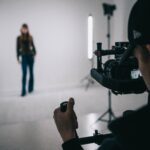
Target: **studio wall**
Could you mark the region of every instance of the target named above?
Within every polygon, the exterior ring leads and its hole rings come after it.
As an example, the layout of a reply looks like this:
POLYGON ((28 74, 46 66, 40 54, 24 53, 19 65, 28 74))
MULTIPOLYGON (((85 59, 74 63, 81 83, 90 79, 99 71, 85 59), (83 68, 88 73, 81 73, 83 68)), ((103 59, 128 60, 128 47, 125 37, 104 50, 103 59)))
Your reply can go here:
POLYGON ((22 23, 28 23, 32 36, 33 34, 35 45, 37 50, 37 54, 35 62, 35 73, 36 89, 47 89, 55 87, 60 87, 80 85, 80 80, 86 75, 90 72, 90 68, 91 66, 90 62, 87 58, 87 18, 89 14, 92 14, 94 18, 94 49, 96 49, 96 42, 102 42, 104 49, 107 45, 106 37, 107 25, 106 18, 103 14, 103 10, 102 5, 103 2, 116 3, 118 8, 114 15, 114 18, 112 18, 112 42, 120 40, 127 40, 126 31, 126 25, 129 12, 129 9, 126 9, 129 1, 119 0, 53 0, 33 0, 29 1, 21 0, 0 0, 0 16, 1 20, 0 29, 1 36, 0 37, 1 44, 0 45, 0 75, 1 73, 0 82, 0 91, 15 91, 20 89, 21 83, 21 66, 17 63, 16 56, 16 38, 19 34, 19 31, 22 23))

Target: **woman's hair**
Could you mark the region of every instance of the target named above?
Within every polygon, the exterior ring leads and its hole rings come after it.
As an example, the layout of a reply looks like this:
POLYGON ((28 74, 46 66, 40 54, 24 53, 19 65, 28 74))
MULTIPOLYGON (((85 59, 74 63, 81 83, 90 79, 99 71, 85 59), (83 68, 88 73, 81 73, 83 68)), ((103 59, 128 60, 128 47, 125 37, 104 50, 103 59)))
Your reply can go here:
POLYGON ((28 28, 28 26, 25 22, 22 26, 22 27, 27 28, 28 28))
POLYGON ((24 24, 23 23, 20 31, 21 33, 21 37, 20 35, 21 39, 22 40, 27 40, 31 41, 32 40, 32 36, 30 34, 28 25, 25 23, 24 24), (22 31, 22 27, 23 28, 27 29, 27 33, 25 35, 22 31))

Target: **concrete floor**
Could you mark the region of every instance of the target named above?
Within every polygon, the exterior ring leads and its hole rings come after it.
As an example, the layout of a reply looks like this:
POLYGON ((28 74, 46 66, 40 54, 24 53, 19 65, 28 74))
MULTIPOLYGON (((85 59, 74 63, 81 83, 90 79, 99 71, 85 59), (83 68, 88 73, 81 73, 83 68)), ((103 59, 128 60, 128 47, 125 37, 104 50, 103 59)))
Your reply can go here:
MULTIPOLYGON (((95 129, 99 129, 100 133, 105 133, 109 132, 107 128, 107 124, 101 122, 95 123, 96 119, 107 109, 107 89, 100 86, 96 86, 91 88, 87 91, 81 87, 69 88, 65 88, 52 90, 36 91, 32 94, 24 98, 19 97, 18 92, 0 92, 0 99, 0 150, 61 150, 62 141, 58 133, 54 124, 53 117, 53 112, 56 107, 58 107, 61 102, 66 100, 70 97, 74 97, 76 101, 75 109, 77 113, 79 123, 79 127, 78 133, 80 137, 88 136, 92 135, 95 129)), ((113 106, 112 106, 116 116, 120 116, 124 110, 130 109, 134 109, 138 108, 143 105, 147 102, 147 94, 140 95, 136 95, 112 96, 113 106)), ((93 150, 97 148, 97 145, 92 144, 83 147, 88 150, 93 149, 93 150)))

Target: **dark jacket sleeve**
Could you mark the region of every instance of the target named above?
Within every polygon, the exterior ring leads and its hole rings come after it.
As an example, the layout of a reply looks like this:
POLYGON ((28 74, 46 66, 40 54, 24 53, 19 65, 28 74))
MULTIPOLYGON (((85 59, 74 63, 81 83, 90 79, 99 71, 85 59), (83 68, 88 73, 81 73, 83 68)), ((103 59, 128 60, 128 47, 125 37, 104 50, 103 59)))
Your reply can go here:
POLYGON ((77 139, 73 139, 71 140, 66 142, 62 144, 63 150, 83 150, 83 149, 79 143, 77 139))
POLYGON ((150 136, 150 106, 149 105, 142 107, 143 108, 137 110, 130 114, 124 116, 114 121, 109 125, 109 129, 112 131, 115 136, 117 141, 119 142, 123 149, 132 150, 150 150, 150 139, 148 138, 146 138, 150 136))
POLYGON ((31 41, 32 48, 32 52, 33 50, 34 55, 36 55, 36 48, 35 47, 33 38, 32 39, 32 43, 31 41))
POLYGON ((16 45, 16 51, 17 59, 19 59, 20 53, 20 47, 21 49, 20 45, 19 38, 18 36, 17 38, 16 42, 17 40, 16 45))

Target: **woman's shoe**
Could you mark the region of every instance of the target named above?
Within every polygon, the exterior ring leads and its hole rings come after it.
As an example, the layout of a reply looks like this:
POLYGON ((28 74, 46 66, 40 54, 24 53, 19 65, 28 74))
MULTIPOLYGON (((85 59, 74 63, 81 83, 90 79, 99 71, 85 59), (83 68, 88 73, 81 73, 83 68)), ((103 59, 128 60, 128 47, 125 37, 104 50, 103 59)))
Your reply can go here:
POLYGON ((26 92, 22 92, 21 94, 21 98, 22 97, 26 96, 26 92))

